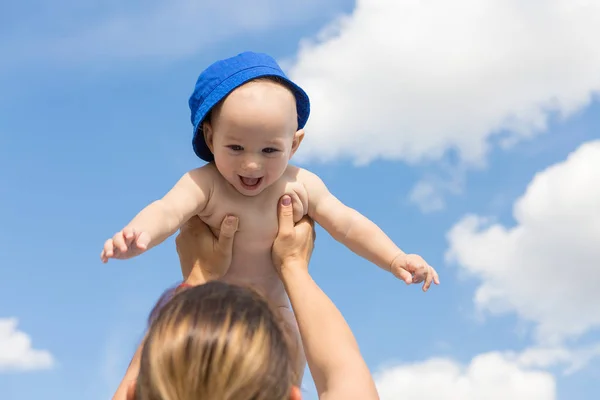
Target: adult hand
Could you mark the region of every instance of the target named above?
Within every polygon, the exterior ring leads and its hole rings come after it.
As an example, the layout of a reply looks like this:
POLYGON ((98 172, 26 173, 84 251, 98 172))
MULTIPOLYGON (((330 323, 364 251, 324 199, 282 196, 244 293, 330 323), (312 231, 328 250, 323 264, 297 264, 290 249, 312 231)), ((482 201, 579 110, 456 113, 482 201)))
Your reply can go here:
POLYGON ((227 216, 223 219, 218 239, 212 232, 206 224, 195 215, 181 227, 180 232, 175 239, 176 247, 180 260, 182 273, 186 282, 193 285, 205 282, 194 282, 198 280, 206 281, 219 279, 226 274, 231 264, 234 236, 238 228, 238 218, 233 216, 227 216))
POLYGON ((272 248, 272 259, 277 272, 281 275, 283 270, 288 266, 293 265, 301 265, 307 269, 313 250, 315 237, 314 222, 309 217, 305 216, 296 224, 294 224, 292 202, 290 196, 284 195, 279 201, 278 218, 279 226, 278 233, 272 248))

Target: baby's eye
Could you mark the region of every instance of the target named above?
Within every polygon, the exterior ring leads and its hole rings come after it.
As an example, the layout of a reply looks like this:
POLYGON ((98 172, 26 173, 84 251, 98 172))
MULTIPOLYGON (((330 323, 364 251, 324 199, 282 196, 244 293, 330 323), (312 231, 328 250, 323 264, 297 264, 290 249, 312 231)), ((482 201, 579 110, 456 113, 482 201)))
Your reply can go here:
POLYGON ((272 148, 266 148, 262 150, 264 153, 270 154, 273 153, 280 151, 278 149, 272 148))
POLYGON ((242 151, 243 149, 243 147, 239 145, 231 145, 227 146, 227 147, 234 151, 242 151))

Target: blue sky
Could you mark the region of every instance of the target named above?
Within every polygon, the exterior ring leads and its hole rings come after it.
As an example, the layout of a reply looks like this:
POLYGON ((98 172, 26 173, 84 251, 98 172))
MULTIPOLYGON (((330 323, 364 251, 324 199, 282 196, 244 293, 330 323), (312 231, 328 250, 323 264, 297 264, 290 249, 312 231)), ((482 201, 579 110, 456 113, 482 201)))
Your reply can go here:
MULTIPOLYGON (((369 366, 376 372, 383 399, 482 399, 479 376, 497 373, 498 389, 516 399, 593 399, 600 377, 598 319, 594 316, 600 272, 591 233, 600 232, 600 194, 595 187, 600 180, 600 104, 597 100, 600 53, 586 42, 599 30, 600 9, 594 4, 583 10, 558 0, 544 12, 490 0, 477 5, 456 0, 453 15, 411 3, 329 1, 326 8, 314 0, 299 4, 262 0, 254 10, 241 1, 227 7, 209 1, 202 8, 187 0, 168 3, 65 1, 47 3, 30 0, 0 6, 0 175, 0 398, 13 400, 46 399, 106 399, 113 393, 141 336, 147 313, 161 291, 180 277, 173 239, 132 261, 99 263, 101 244, 147 203, 163 195, 186 170, 202 165, 192 152, 187 100, 199 72, 212 61, 246 50, 265 51, 280 59, 314 99, 306 144, 297 161, 322 177, 336 196, 380 225, 403 250, 420 254, 438 269, 442 284, 424 295, 417 287, 408 287, 364 261, 321 232, 311 267, 314 278, 342 311, 354 331, 369 366), (469 214, 490 218, 482 227, 455 231, 469 214), (538 305, 559 296, 561 301, 555 313, 538 305), (528 31, 511 22, 518 16, 535 27, 528 31), (435 392, 438 380, 458 398, 435 392), (499 16, 497 25, 478 25, 492 14, 499 16), (538 234, 550 231, 575 232, 567 237, 538 234), (12 317, 17 321, 16 331, 1 326, 12 317), (569 23, 575 19, 579 30, 570 37, 569 23), (523 392, 518 380, 540 391, 523 392), (518 47, 512 39, 513 28, 521 37, 518 47), (537 257, 556 250, 555 258, 537 257), (391 16, 389 21, 376 18, 380 13, 391 16), (558 285, 550 276, 563 275, 558 285), (420 183, 429 189, 417 194, 420 183), (450 43, 455 53, 444 51, 450 43)), ((306 396, 314 399, 312 383, 307 379, 306 396)))

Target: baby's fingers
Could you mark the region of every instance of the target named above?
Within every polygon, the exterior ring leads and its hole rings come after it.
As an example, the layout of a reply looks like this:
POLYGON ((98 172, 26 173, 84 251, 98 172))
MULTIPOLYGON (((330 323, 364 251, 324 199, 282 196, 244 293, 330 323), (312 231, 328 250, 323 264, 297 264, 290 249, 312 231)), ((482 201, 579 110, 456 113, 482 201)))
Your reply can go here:
POLYGON ((109 239, 105 242, 103 250, 100 257, 102 262, 105 263, 109 260, 108 259, 114 256, 114 251, 113 240, 109 239))
POLYGON ((435 269, 432 268, 433 278, 433 282, 437 285, 441 284, 440 283, 439 276, 435 269))
POLYGON ((411 273, 405 269, 404 268, 400 268, 392 271, 395 276, 399 279, 403 281, 407 284, 409 285, 413 283, 413 278, 411 273))
POLYGON ((145 250, 147 249, 151 239, 150 237, 147 233, 143 232, 141 233, 140 233, 135 242, 138 249, 141 250, 145 250))
POLYGON ((125 242, 128 247, 134 242, 136 234, 135 230, 127 227, 123 229, 122 234, 125 242))
POLYGON ((429 266, 429 270, 423 286, 423 291, 426 292, 430 287, 433 281, 436 285, 439 285, 439 277, 437 273, 434 268, 430 267, 429 266))
POLYGON ((433 274, 433 270, 431 267, 430 269, 426 275, 426 276, 422 289, 425 292, 429 289, 433 280, 434 275, 433 274))
POLYGON ((113 240, 114 248, 119 252, 123 253, 127 252, 128 248, 127 241, 126 243, 124 231, 122 231, 117 233, 113 236, 113 240))

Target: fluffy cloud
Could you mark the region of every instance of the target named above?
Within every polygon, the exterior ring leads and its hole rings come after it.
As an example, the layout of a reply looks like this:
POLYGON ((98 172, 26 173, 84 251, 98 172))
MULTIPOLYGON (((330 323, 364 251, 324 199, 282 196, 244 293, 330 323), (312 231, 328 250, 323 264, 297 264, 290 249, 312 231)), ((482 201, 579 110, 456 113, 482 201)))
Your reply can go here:
POLYGON ((537 339, 548 343, 579 336, 600 326, 598 307, 600 296, 598 285, 600 281, 600 247, 598 243, 600 232, 600 140, 582 145, 564 161, 550 167, 536 175, 521 198, 516 201, 513 212, 516 223, 513 227, 491 222, 480 216, 466 216, 454 226, 448 234, 449 244, 448 258, 458 264, 460 268, 482 281, 473 299, 479 308, 494 313, 515 312, 523 319, 535 323, 537 339))
MULTIPOLYGON (((289 72, 311 94, 313 110, 308 127, 309 132, 298 155, 302 161, 314 159, 324 161, 342 157, 362 164, 379 157, 414 162, 440 159, 449 151, 456 150, 461 161, 473 166, 484 161, 492 135, 502 132, 502 144, 507 145, 545 130, 548 115, 552 112, 567 116, 588 103, 593 92, 600 90, 600 53, 592 37, 600 37, 600 1, 554 0, 531 2, 511 0, 435 0, 425 1, 403 0, 358 0, 353 13, 338 19, 325 28, 315 40, 303 43, 289 72)), ((440 207, 434 196, 432 208, 440 207)))
POLYGON ((0 319, 0 372, 5 371, 27 371, 51 368, 55 364, 52 356, 47 350, 37 350, 32 347, 31 339, 29 335, 17 329, 18 321, 14 318, 0 319))
POLYGON ((556 386, 554 377, 549 373, 525 367, 511 357, 498 353, 486 353, 473 358, 468 366, 462 366, 454 361, 447 359, 433 359, 423 362, 386 368, 374 376, 382 400, 478 400, 482 399, 491 400, 554 400, 556 396, 556 386))

